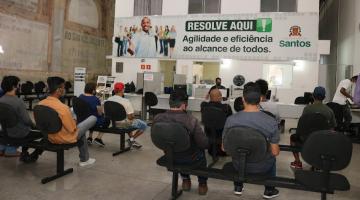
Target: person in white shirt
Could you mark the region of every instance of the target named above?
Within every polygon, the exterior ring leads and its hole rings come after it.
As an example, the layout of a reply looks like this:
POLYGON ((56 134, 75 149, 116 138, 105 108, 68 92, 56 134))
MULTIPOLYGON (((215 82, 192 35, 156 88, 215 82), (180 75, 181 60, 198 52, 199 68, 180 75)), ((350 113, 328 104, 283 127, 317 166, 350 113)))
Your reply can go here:
POLYGON ((352 120, 352 118, 349 105, 348 104, 349 101, 348 100, 349 98, 352 102, 353 100, 353 96, 351 95, 352 91, 352 86, 355 82, 356 83, 358 77, 356 76, 354 76, 350 79, 346 79, 341 81, 338 86, 337 88, 332 102, 336 103, 342 106, 344 121, 344 129, 345 131, 349 130, 350 124, 352 120))
POLYGON ((123 126, 121 127, 132 128, 136 128, 136 130, 129 134, 129 138, 128 140, 129 146, 139 149, 143 146, 134 140, 144 132, 146 131, 147 125, 144 121, 137 119, 135 119, 134 115, 134 111, 133 107, 131 103, 128 99, 123 98, 124 92, 124 84, 120 82, 114 84, 114 89, 115 95, 110 97, 109 97, 107 101, 111 101, 116 102, 122 105, 124 108, 127 114, 127 119, 122 122, 121 122, 123 126))

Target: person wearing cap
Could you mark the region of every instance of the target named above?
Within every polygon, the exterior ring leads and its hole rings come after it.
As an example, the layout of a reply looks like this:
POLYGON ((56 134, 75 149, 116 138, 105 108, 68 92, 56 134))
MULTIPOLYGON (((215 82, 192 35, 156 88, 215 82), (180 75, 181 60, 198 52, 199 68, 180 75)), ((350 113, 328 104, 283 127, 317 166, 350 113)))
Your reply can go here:
MULTIPOLYGON (((154 124, 161 122, 175 122, 179 123, 185 127, 189 131, 190 139, 191 140, 189 149, 182 152, 175 153, 174 158, 174 162, 177 164, 187 165, 191 165, 194 163, 200 163, 201 167, 206 167, 206 159, 204 149, 208 148, 209 142, 207 137, 201 127, 199 120, 190 114, 186 112, 187 105, 188 101, 188 97, 186 93, 182 90, 176 90, 170 95, 169 102, 170 110, 166 111, 165 113, 161 113, 155 116, 153 123, 154 124)), ((207 181, 207 177, 198 176, 198 191, 199 195, 204 195, 208 192, 207 181)), ((191 182, 190 175, 181 173, 182 181, 182 189, 185 191, 191 191, 191 182)))
POLYGON ((358 76, 354 76, 350 79, 346 79, 341 81, 338 86, 337 88, 332 102, 339 104, 342 108, 344 121, 343 124, 344 131, 349 131, 351 122, 352 121, 352 117, 351 113, 348 99, 352 100, 353 102, 353 96, 351 95, 352 91, 352 87, 357 81, 358 76))
POLYGON ((116 102, 122 105, 124 108, 127 114, 127 118, 125 121, 121 122, 121 126, 123 126, 131 128, 136 128, 136 130, 128 134, 130 138, 126 141, 128 142, 130 147, 133 147, 138 149, 142 147, 139 143, 135 141, 136 138, 142 134, 146 130, 147 126, 147 124, 143 121, 139 119, 135 119, 134 115, 134 111, 133 107, 131 103, 128 99, 123 98, 125 85, 121 82, 119 82, 114 84, 114 91, 115 95, 110 97, 109 97, 107 101, 111 101, 116 102))
MULTIPOLYGON (((326 95, 326 91, 324 87, 319 86, 314 89, 313 93, 314 103, 306 106, 303 111, 302 115, 313 113, 318 113, 324 116, 328 121, 331 128, 335 128, 336 126, 336 119, 334 114, 332 110, 327 105, 323 104, 323 100, 325 99, 326 95)), ((302 147, 303 143, 298 134, 295 133, 290 136, 290 145, 293 146, 298 146, 302 147)), ((299 153, 297 152, 293 152, 294 157, 295 161, 290 163, 290 167, 297 169, 302 169, 302 163, 300 160, 299 153)))
MULTIPOLYGON (((224 128, 223 135, 223 141, 227 140, 231 140, 228 135, 228 129, 235 127, 240 127, 240 126, 252 128, 262 133, 266 138, 269 143, 269 151, 265 160, 257 163, 247 163, 246 170, 247 173, 258 174, 262 174, 266 173, 274 177, 276 176, 276 159, 275 157, 279 155, 280 151, 278 144, 280 140, 279 131, 277 122, 274 118, 267 114, 261 111, 259 106, 261 98, 261 91, 259 85, 253 82, 248 82, 250 83, 245 84, 243 92, 243 98, 244 110, 241 111, 227 118, 224 128)), ((276 197, 279 195, 279 191, 274 187, 265 185, 265 190, 263 196, 264 198, 268 199, 276 197)), ((237 195, 241 195, 243 191, 243 182, 234 182, 234 193, 237 195)), ((233 158, 232 162, 233 162, 235 169, 239 169, 239 160, 233 158)))

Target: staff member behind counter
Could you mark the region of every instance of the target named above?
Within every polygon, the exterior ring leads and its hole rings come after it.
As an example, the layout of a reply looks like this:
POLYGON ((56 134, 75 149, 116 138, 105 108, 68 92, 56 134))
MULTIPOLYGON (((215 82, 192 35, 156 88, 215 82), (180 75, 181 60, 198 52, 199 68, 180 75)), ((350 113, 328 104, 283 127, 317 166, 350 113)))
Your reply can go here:
MULTIPOLYGON (((221 78, 219 77, 218 76, 215 80, 215 85, 211 87, 207 95, 206 94, 206 99, 209 99, 210 92, 214 89, 226 89, 225 86, 221 85, 221 78)), ((228 99, 224 97, 223 98, 224 101, 228 99)))

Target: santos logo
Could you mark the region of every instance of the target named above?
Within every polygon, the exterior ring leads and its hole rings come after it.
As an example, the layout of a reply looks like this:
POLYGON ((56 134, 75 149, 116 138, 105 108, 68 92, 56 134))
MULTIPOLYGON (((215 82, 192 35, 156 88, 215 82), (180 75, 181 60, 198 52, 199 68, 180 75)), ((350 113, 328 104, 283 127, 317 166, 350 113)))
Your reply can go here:
POLYGON ((293 39, 289 40, 280 40, 280 47, 311 47, 311 43, 310 41, 306 41, 297 39, 294 38, 301 38, 302 35, 301 28, 300 26, 291 26, 290 28, 290 32, 289 37, 293 39))

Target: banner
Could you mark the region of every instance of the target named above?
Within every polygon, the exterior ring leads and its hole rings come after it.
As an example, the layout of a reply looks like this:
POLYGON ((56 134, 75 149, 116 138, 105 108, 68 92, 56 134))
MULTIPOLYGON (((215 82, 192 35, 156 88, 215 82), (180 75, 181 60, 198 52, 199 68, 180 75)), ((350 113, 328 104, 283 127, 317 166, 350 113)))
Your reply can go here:
POLYGON ((117 56, 144 58, 200 59, 219 59, 223 58, 245 60, 306 60, 317 61, 318 21, 319 18, 317 13, 260 13, 258 14, 218 15, 195 15, 173 16, 150 16, 126 18, 116 18, 114 30, 114 51, 117 56))

